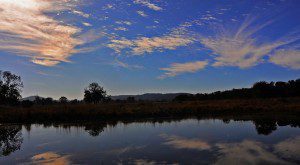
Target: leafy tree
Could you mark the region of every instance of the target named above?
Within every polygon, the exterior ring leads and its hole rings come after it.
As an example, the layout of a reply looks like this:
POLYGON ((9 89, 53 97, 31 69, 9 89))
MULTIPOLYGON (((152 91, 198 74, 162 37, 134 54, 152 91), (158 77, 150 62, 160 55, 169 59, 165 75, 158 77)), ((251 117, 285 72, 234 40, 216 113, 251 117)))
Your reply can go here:
POLYGON ((76 99, 72 100, 69 102, 72 104, 78 104, 80 101, 76 99))
POLYGON ((97 83, 92 83, 85 89, 84 94, 84 101, 88 103, 94 103, 94 104, 98 103, 102 101, 105 101, 107 97, 107 94, 103 87, 102 87, 97 83))
POLYGON ((68 100, 66 97, 62 96, 59 100, 60 103, 65 104, 69 101, 68 100))
POLYGON ((0 157, 3 156, 7 156, 21 148, 21 144, 23 143, 22 132, 21 133, 22 126, 16 125, 13 125, 9 126, 0 126, 0 157))
POLYGON ((135 97, 128 97, 127 100, 127 102, 135 102, 135 97))
POLYGON ((299 97, 300 95, 300 79, 296 79, 298 80, 291 80, 287 82, 282 82, 280 81, 267 83, 269 82, 261 81, 256 83, 250 88, 235 89, 223 91, 219 91, 211 93, 203 93, 205 94, 199 93, 194 95, 192 94, 185 94, 179 95, 175 97, 174 101, 181 101, 202 100, 207 100, 228 99, 239 99, 260 98, 275 98, 282 97, 280 98, 289 97, 299 97))
POLYGON ((12 72, 4 71, 0 71, 0 104, 16 104, 21 97, 20 93, 21 93, 23 86, 23 84, 21 80, 21 77, 11 73, 12 72))
POLYGON ((49 97, 45 99, 44 100, 45 104, 48 105, 52 105, 54 102, 53 98, 49 97))

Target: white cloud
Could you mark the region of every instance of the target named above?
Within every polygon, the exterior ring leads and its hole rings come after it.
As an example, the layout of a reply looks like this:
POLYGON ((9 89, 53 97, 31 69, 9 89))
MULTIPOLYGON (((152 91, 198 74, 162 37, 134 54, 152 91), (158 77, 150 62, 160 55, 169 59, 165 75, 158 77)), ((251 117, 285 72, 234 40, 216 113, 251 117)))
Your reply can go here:
POLYGON ((134 0, 135 5, 136 4, 140 4, 149 8, 153 10, 158 11, 162 10, 162 8, 152 3, 151 3, 147 0, 134 0))
POLYGON ((114 4, 108 4, 101 9, 106 10, 110 9, 112 10, 116 9, 114 4))
POLYGON ((274 53, 274 54, 270 56, 270 62, 271 62, 278 65, 286 67, 293 69, 300 69, 300 50, 279 50, 274 53))
POLYGON ((90 17, 90 15, 85 13, 81 11, 75 10, 71 11, 75 14, 76 14, 83 17, 88 18, 90 17))
POLYGON ((128 29, 124 27, 116 27, 118 28, 114 28, 114 30, 119 31, 128 31, 128 29))
POLYGON ((144 13, 146 12, 142 11, 137 11, 138 14, 143 17, 148 17, 148 15, 144 13))
POLYGON ((216 56, 215 58, 216 62, 212 65, 217 66, 237 66, 241 68, 246 68, 254 66, 263 61, 263 57, 271 53, 275 50, 280 47, 285 46, 297 40, 297 37, 291 38, 286 38, 272 42, 259 42, 257 37, 254 37, 256 33, 271 23, 269 22, 265 23, 260 26, 253 26, 253 20, 246 20, 239 28, 235 30, 231 30, 225 29, 226 30, 221 30, 212 37, 206 37, 202 36, 200 39, 201 43, 207 48, 211 50, 216 56))
POLYGON ((85 26, 89 27, 92 26, 90 23, 85 22, 81 23, 85 26))
POLYGON ((74 37, 76 35, 81 32, 80 28, 70 25, 64 24, 57 20, 43 13, 53 12, 57 12, 71 9, 79 1, 73 1, 67 0, 63 1, 57 0, 0 0, 0 38, 1 36, 0 45, 0 50, 10 51, 21 55, 30 57, 33 63, 48 66, 52 66, 62 62, 67 62, 69 56, 80 51, 75 49, 76 46, 84 44, 84 42, 74 37))
POLYGON ((116 21, 116 24, 125 25, 129 26, 132 25, 132 22, 128 21, 116 21))
POLYGON ((161 68, 159 69, 167 72, 165 73, 159 77, 159 79, 163 79, 168 77, 172 77, 176 76, 180 74, 187 73, 193 73, 203 69, 208 65, 208 62, 206 61, 193 61, 195 62, 181 63, 175 63, 171 64, 171 66, 167 68, 161 68))
POLYGON ((186 32, 185 30, 181 28, 176 28, 178 29, 174 29, 171 33, 158 37, 141 37, 133 40, 129 40, 125 38, 117 39, 112 39, 111 42, 107 46, 112 49, 113 49, 118 53, 122 53, 120 52, 124 49, 129 49, 132 54, 136 55, 140 55, 146 53, 151 53, 155 50, 161 51, 164 49, 174 50, 178 47, 182 46, 186 46, 194 42, 194 37, 186 32))

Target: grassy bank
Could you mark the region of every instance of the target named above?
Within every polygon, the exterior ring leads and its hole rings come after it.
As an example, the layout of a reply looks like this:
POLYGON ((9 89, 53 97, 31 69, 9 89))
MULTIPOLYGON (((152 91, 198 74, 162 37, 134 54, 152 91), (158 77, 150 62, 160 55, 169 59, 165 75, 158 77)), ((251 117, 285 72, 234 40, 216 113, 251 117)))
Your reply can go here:
POLYGON ((177 117, 198 116, 209 117, 232 116, 255 116, 259 115, 268 116, 272 118, 278 118, 282 117, 289 118, 298 118, 300 115, 300 98, 286 98, 282 99, 253 99, 247 100, 243 99, 227 100, 197 101, 171 102, 145 102, 123 103, 109 102, 111 103, 95 104, 58 105, 38 106, 34 106, 29 108, 7 107, 0 107, 0 122, 45 122, 66 121, 99 120, 104 120, 134 118, 134 119, 152 117, 177 117))

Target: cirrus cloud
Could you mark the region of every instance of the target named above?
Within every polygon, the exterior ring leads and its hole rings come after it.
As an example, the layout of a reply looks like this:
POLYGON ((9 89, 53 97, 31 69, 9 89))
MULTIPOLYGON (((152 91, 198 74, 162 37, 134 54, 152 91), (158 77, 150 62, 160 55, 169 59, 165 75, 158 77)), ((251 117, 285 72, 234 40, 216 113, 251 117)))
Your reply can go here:
POLYGON ((248 68, 256 65, 262 62, 264 57, 270 54, 280 47, 288 46, 290 44, 300 39, 297 37, 291 37, 287 36, 280 39, 276 41, 270 42, 259 42, 259 38, 255 34, 261 30, 269 25, 272 21, 267 22, 259 26, 254 26, 253 23, 254 19, 247 19, 239 28, 234 30, 230 29, 222 29, 220 33, 215 33, 215 35, 211 37, 206 37, 202 36, 200 39, 201 44, 205 47, 212 51, 215 56, 215 63, 212 65, 217 67, 222 66, 236 66, 240 68, 248 68))
POLYGON ((274 54, 270 56, 270 62, 271 62, 278 65, 286 67, 293 69, 300 69, 300 50, 279 50, 274 53, 274 54))
POLYGON ((29 57, 33 63, 46 66, 52 66, 62 62, 68 62, 68 57, 75 53, 79 52, 76 47, 85 43, 76 37, 81 31, 81 29, 75 26, 69 25, 57 20, 49 15, 51 13, 56 13, 67 10, 70 10, 76 6, 79 1, 63 0, 0 0, 0 35, 1 39, 0 44, 0 50, 4 50, 19 54, 20 55, 29 57))
POLYGON ((162 79, 169 77, 173 77, 176 76, 180 74, 187 73, 193 73, 203 69, 208 65, 208 62, 206 61, 194 61, 196 62, 180 63, 175 63, 171 64, 171 66, 167 68, 161 68, 159 69, 167 72, 157 78, 162 79))
POLYGON ((116 39, 112 39, 108 45, 106 46, 114 50, 118 53, 120 54, 124 49, 129 49, 130 51, 133 55, 141 55, 145 53, 151 53, 156 50, 158 51, 162 51, 165 49, 171 50, 175 50, 178 47, 182 46, 186 46, 193 43, 195 40, 194 36, 193 36, 188 33, 184 29, 180 27, 181 28, 176 28, 171 31, 171 33, 156 37, 140 37, 136 39, 131 40, 124 38, 116 39))
POLYGON ((162 8, 152 3, 151 3, 147 0, 134 0, 135 5, 136 4, 140 4, 149 8, 153 10, 158 11, 162 10, 162 8))

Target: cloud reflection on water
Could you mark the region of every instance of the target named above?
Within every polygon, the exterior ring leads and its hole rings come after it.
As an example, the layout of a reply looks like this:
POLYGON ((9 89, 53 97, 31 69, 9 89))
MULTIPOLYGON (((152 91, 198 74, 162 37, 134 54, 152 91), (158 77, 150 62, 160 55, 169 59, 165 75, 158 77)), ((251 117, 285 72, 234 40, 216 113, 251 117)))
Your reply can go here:
POLYGON ((164 134, 159 135, 167 141, 163 143, 166 145, 168 145, 173 147, 177 149, 190 149, 203 150, 207 150, 211 149, 211 145, 206 142, 202 140, 198 139, 189 139, 177 136, 164 134))
POLYGON ((220 157, 219 155, 215 164, 288 164, 290 163, 285 161, 279 158, 274 154, 268 150, 267 146, 259 142, 254 141, 250 140, 244 140, 244 141, 237 143, 219 143, 215 145, 219 148, 220 157))
POLYGON ((54 152, 47 152, 40 154, 36 155, 31 158, 32 162, 32 164, 47 165, 66 165, 71 164, 71 161, 69 159, 70 156, 69 155, 63 156, 58 154, 54 152))

